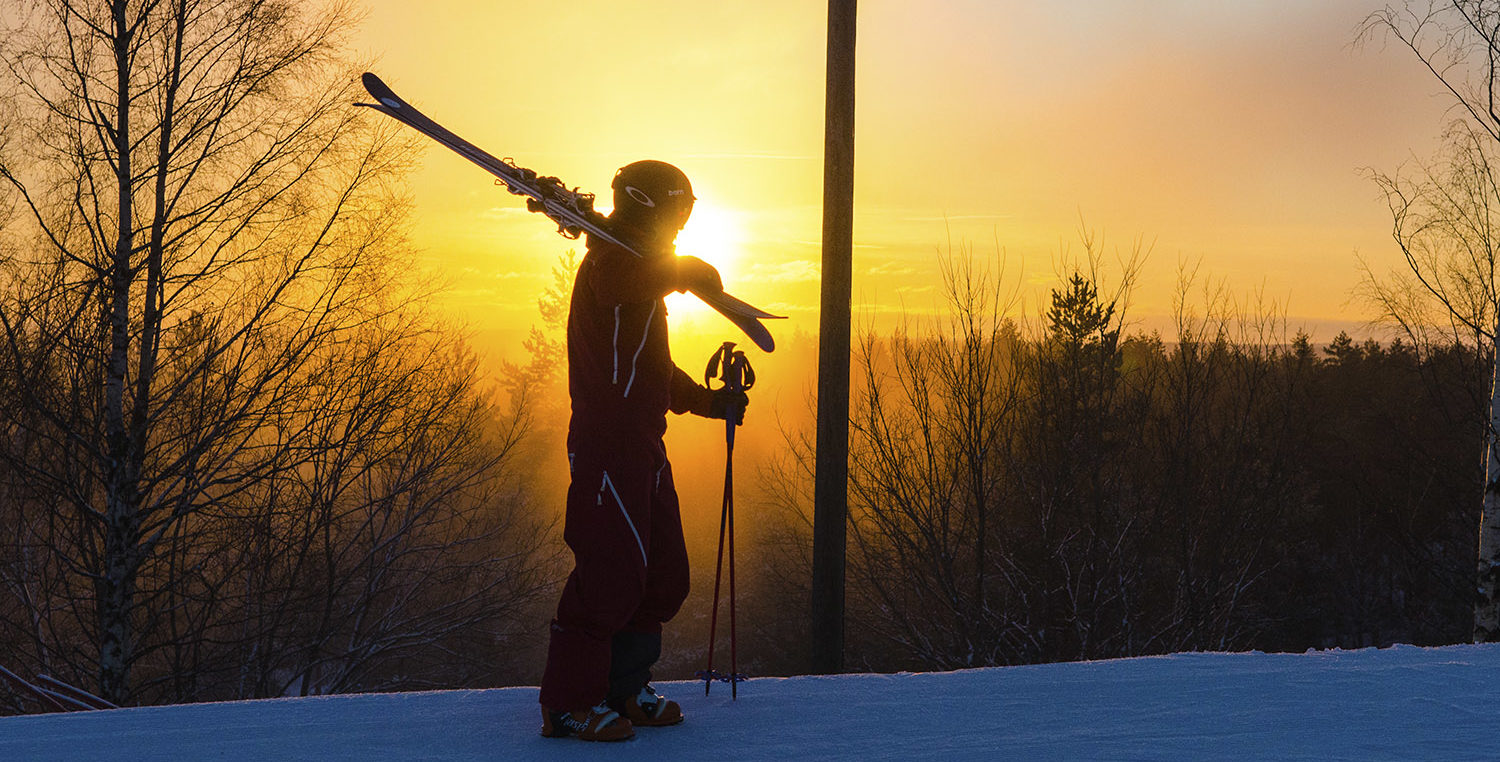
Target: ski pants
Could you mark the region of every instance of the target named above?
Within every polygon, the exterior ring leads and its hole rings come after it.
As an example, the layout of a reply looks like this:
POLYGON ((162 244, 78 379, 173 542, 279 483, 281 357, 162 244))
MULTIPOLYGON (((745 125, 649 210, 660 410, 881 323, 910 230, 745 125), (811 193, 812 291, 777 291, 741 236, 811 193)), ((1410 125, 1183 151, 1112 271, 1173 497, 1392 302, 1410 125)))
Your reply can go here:
POLYGON ((606 699, 634 695, 650 680, 650 669, 660 655, 661 626, 676 614, 688 594, 689 570, 677 496, 662 440, 656 436, 636 439, 612 437, 604 446, 575 446, 570 458, 572 477, 567 499, 564 536, 576 563, 565 584, 552 624, 547 662, 541 685, 540 704, 553 711, 593 707, 606 699))

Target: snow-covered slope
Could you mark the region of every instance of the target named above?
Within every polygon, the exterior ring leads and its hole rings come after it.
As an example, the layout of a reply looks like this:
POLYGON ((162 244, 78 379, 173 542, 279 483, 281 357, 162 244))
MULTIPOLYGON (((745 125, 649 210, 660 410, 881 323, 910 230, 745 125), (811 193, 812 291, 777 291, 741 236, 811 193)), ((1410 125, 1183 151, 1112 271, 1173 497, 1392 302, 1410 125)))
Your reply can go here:
POLYGON ((684 705, 688 722, 674 728, 640 729, 634 741, 608 745, 540 738, 535 688, 329 697, 146 708, 0 719, 0 760, 502 760, 631 759, 696 760, 879 759, 1010 760, 1498 760, 1500 751, 1500 646, 1456 646, 1300 654, 1190 654, 1112 661, 974 670, 949 673, 758 679, 742 684, 735 703, 722 683, 705 699, 701 683, 666 683, 659 687, 684 705))

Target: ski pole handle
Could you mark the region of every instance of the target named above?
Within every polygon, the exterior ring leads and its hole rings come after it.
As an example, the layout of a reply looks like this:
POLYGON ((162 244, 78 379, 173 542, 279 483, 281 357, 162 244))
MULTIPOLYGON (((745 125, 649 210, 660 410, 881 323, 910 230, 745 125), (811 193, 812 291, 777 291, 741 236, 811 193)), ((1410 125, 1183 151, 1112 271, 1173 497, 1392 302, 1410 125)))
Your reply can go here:
POLYGON ((714 389, 714 380, 722 382, 721 388, 741 392, 748 391, 755 383, 755 374, 744 352, 735 349, 735 342, 726 341, 712 356, 705 371, 704 381, 707 388, 714 389))
MULTIPOLYGON (((735 343, 726 341, 712 356, 705 371, 704 384, 711 390, 717 391, 714 386, 716 380, 721 383, 720 390, 743 393, 755 385, 755 374, 745 353, 735 349, 735 343)), ((726 435, 731 445, 733 441, 734 428, 742 423, 744 410, 742 405, 735 405, 726 411, 726 435)))

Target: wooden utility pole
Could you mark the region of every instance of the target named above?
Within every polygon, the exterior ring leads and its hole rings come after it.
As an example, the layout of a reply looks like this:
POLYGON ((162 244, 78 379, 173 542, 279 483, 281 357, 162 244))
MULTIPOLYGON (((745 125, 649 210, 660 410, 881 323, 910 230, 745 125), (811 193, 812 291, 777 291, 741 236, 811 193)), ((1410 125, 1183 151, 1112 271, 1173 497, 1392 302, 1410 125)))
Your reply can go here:
POLYGON ((811 616, 811 665, 814 672, 829 674, 843 671, 843 658, 848 460, 848 438, 854 159, 856 0, 829 0, 825 149, 817 426, 811 616))

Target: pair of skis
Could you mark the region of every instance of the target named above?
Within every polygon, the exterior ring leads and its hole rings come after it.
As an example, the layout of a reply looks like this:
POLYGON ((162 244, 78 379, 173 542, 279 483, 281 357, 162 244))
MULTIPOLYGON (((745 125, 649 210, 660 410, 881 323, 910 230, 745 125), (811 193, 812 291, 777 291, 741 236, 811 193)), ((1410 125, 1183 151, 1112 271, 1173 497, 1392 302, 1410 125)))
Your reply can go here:
MULTIPOLYGON (((537 172, 518 166, 510 159, 499 159, 459 137, 405 102, 374 74, 367 72, 362 77, 363 85, 376 102, 354 104, 379 111, 417 130, 473 162, 500 179, 512 194, 526 196, 528 210, 544 214, 559 226, 559 234, 575 239, 584 234, 622 247, 640 256, 632 247, 610 234, 604 216, 593 209, 594 195, 569 188, 556 177, 539 176, 537 172)), ((774 351, 774 340, 760 320, 784 318, 753 307, 723 291, 709 292, 694 289, 693 293, 740 328, 759 348, 768 353, 774 351)))
POLYGON ((120 708, 114 704, 68 684, 44 674, 38 675, 35 682, 28 681, 0 665, 0 677, 39 702, 45 712, 56 711, 60 712, 111 709, 120 708))

